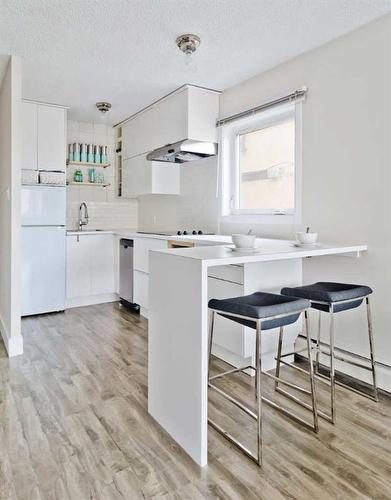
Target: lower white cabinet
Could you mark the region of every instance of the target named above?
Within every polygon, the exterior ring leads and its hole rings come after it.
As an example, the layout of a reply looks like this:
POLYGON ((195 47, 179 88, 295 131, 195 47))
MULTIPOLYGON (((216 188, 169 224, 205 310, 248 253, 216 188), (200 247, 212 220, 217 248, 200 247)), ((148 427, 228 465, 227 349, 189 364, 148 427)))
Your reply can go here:
POLYGON ((111 234, 81 234, 77 235, 71 234, 67 234, 67 254, 66 290, 67 306, 72 307, 115 300, 115 273, 114 236, 111 234))
POLYGON ((135 270, 134 273, 134 302, 140 306, 144 310, 145 314, 149 307, 149 274, 147 273, 135 270))
POLYGON ((127 198, 136 198, 143 195, 154 194, 158 194, 175 195, 180 194, 180 169, 179 165, 173 163, 153 161, 148 161, 145 153, 134 157, 123 160, 122 167, 122 197, 127 198))
MULTIPOLYGON (((213 343, 238 356, 245 356, 244 347, 244 326, 241 325, 221 316, 217 315, 215 317, 213 343)), ((243 295, 243 285, 208 276, 208 299, 214 298, 217 299, 225 299, 243 295)))
POLYGON ((139 237, 134 239, 134 246, 133 265, 134 271, 133 275, 134 279, 134 302, 140 305, 142 315, 147 316, 149 305, 149 254, 151 250, 158 250, 167 248, 167 240, 157 238, 139 237))

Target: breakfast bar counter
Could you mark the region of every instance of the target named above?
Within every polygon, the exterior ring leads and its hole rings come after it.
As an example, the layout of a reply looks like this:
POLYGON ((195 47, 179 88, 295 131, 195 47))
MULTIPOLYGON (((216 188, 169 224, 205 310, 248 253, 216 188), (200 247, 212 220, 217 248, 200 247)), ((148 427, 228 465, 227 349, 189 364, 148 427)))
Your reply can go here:
MULTIPOLYGON (((302 259, 336 255, 357 257, 367 249, 367 245, 342 245, 318 244, 307 248, 294 246, 294 242, 283 240, 257 239, 257 250, 237 252, 226 246, 205 246, 151 251, 149 261, 150 274, 148 344, 148 411, 154 418, 191 457, 201 466, 207 465, 207 410, 208 404, 207 381, 208 347, 208 274, 218 266, 243 266, 243 290, 245 294, 261 291, 278 293, 283 286, 296 286, 302 284, 302 259)), ((276 348, 275 330, 269 330, 262 361, 268 370, 276 348)), ((287 334, 288 341, 293 346, 299 332, 296 327, 287 334)))

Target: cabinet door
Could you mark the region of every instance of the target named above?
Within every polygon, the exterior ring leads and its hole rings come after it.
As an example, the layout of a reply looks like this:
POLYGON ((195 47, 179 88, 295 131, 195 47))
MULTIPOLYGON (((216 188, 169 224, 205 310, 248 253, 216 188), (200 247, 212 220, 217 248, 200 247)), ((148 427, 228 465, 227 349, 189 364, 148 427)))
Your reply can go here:
POLYGON ((151 190, 152 194, 161 194, 180 195, 180 169, 181 167, 177 164, 155 161, 151 162, 152 176, 152 188, 151 190))
POLYGON ((66 295, 67 299, 71 299, 79 297, 85 297, 91 295, 91 271, 90 260, 94 254, 90 252, 90 240, 88 239, 88 235, 81 236, 71 235, 67 235, 66 264, 66 295))
POLYGON ((135 157, 124 160, 122 166, 122 197, 127 198, 135 198, 139 196, 151 193, 152 187, 152 183, 151 164, 146 159, 145 155, 143 154, 135 157))
POLYGON ((145 273, 149 273, 149 250, 158 250, 167 248, 167 241, 162 239, 154 238, 146 238, 140 237, 138 238, 134 238, 134 244, 133 265, 135 270, 141 271, 145 273))
POLYGON ((66 159, 66 145, 65 122, 65 109, 50 106, 38 105, 38 169, 43 170, 50 170, 65 171, 66 159))
POLYGON ((166 98, 156 104, 154 108, 154 118, 159 125, 158 129, 158 133, 154 139, 155 146, 151 147, 151 150, 156 148, 175 143, 188 138, 188 92, 186 88, 182 92, 166 98))
POLYGON ((134 278, 134 303, 138 304, 141 307, 148 310, 149 304, 149 274, 135 270, 133 274, 134 278))
POLYGON ((114 293, 115 289, 114 280, 114 236, 111 234, 106 234, 102 235, 89 235, 92 245, 90 257, 91 261, 91 289, 92 295, 114 293))
MULTIPOLYGON (((244 327, 239 324, 217 315, 215 316, 214 335, 214 343, 219 345, 231 352, 239 356, 243 356, 244 350, 244 327)), ((224 299, 243 295, 243 286, 235 283, 209 277, 208 280, 208 298, 224 299)))
POLYGON ((21 168, 24 169, 35 170, 38 168, 37 163, 37 129, 38 123, 37 110, 38 106, 36 104, 27 102, 22 102, 22 161, 21 168))

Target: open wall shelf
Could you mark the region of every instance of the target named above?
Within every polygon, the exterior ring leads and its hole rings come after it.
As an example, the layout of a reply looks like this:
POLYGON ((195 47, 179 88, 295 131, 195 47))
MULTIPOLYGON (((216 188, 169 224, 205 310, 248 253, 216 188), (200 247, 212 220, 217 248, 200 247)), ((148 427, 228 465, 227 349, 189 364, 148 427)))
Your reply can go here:
POLYGON ((84 162, 73 161, 69 161, 68 160, 67 165, 72 165, 82 167, 99 167, 106 168, 110 166, 110 163, 102 164, 103 163, 84 162))
POLYGON ((98 187, 102 187, 104 188, 110 186, 110 183, 100 183, 84 182, 80 182, 71 181, 67 182, 67 185, 74 186, 85 187, 83 186, 98 187))

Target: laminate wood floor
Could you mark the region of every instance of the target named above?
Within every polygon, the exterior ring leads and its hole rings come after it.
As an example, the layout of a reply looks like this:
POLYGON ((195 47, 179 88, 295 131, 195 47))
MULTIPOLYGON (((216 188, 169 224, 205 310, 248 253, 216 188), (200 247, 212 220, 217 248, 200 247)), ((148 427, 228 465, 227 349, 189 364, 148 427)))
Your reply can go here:
MULTIPOLYGON (((69 310, 63 313, 23 319, 25 355, 9 360, 0 346, 0 498, 9 500, 88 499, 116 500, 145 498, 166 499, 201 499, 205 498, 238 499, 346 499, 391 498, 391 402, 383 396, 379 404, 338 388, 338 422, 336 427, 322 420, 320 433, 316 435, 267 407, 264 412, 264 468, 260 469, 212 429, 209 430, 209 466, 200 469, 147 414, 147 322, 113 303, 69 310)), ((253 443, 255 424, 216 395, 211 395, 210 412, 244 440, 253 443)), ((240 373, 219 384, 234 391, 244 400, 253 401, 252 379, 240 373)), ((215 361, 214 370, 224 369, 223 362, 215 361)), ((271 382, 264 383, 270 395, 274 397, 271 382)), ((325 389, 319 388, 321 400, 327 401, 325 389)))

